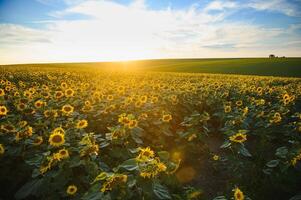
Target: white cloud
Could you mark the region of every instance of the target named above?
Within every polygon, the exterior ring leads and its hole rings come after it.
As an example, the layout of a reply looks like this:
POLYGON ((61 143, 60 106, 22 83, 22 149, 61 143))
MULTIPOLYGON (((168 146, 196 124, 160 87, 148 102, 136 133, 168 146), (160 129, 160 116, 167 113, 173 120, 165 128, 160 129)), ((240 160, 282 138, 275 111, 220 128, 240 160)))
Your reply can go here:
POLYGON ((20 25, 6 24, 0 24, 0 44, 5 45, 12 45, 10 44, 19 45, 26 45, 32 43, 49 43, 51 42, 47 35, 49 35, 47 31, 38 30, 30 28, 25 27, 20 25))
POLYGON ((266 1, 258 0, 254 0, 250 3, 246 5, 257 10, 263 10, 277 12, 282 13, 289 16, 299 16, 300 14, 299 10, 298 10, 297 6, 291 3, 286 0, 270 0, 266 1))
POLYGON ((236 2, 232 1, 225 1, 215 0, 208 4, 205 8, 206 11, 215 10, 220 10, 220 11, 225 9, 229 9, 230 7, 230 9, 237 8, 238 6, 238 4, 236 2))
POLYGON ((100 0, 102 1, 91 0, 70 6, 65 10, 58 12, 57 20, 47 21, 47 30, 38 30, 16 25, 0 25, 0 62, 4 63, 29 62, 67 62, 135 59, 175 57, 234 57, 257 56, 266 56, 272 51, 279 50, 295 57, 301 49, 296 47, 300 43, 300 38, 296 32, 298 25, 293 26, 289 29, 265 28, 257 25, 240 22, 236 23, 225 21, 227 14, 225 9, 237 7, 237 4, 210 4, 202 10, 196 4, 188 8, 175 10, 170 8, 155 10, 148 7, 143 0, 137 0, 130 4, 126 5, 119 4, 112 1, 100 0), (62 16, 70 15, 75 13, 89 15, 90 19, 80 20, 63 20, 62 16), (220 10, 221 12, 213 13, 207 12, 211 10, 220 10), (285 44, 290 44, 290 49, 284 49, 285 44))

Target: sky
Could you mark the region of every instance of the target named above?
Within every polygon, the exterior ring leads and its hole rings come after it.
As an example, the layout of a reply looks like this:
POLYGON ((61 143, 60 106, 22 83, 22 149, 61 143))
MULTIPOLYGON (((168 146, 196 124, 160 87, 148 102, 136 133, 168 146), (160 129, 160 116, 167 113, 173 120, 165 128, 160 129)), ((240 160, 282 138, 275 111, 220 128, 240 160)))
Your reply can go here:
POLYGON ((301 56, 301 0, 0 0, 0 64, 56 62, 80 62, 113 61, 159 58, 196 58, 241 57, 267 57, 270 53, 278 56, 297 57, 301 56))

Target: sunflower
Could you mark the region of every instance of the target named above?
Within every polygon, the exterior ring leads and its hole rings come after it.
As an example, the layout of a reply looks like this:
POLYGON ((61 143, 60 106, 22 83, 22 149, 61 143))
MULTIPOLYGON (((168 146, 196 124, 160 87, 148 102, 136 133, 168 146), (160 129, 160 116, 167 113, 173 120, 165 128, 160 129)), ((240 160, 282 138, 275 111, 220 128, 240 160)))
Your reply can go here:
POLYGON ((237 200, 244 200, 244 195, 242 191, 237 187, 234 189, 234 199, 237 200))
POLYGON ((91 106, 91 102, 88 100, 86 101, 85 102, 85 106, 91 106))
POLYGON ((141 107, 143 103, 140 101, 136 101, 135 103, 135 107, 140 108, 141 107))
POLYGON ((218 155, 214 154, 212 158, 215 162, 216 161, 220 159, 220 157, 218 155))
POLYGON ((90 106, 88 106, 86 105, 82 107, 84 108, 80 109, 84 112, 88 112, 93 110, 93 106, 88 105, 90 106))
POLYGON ((164 114, 162 118, 163 122, 168 122, 172 120, 172 115, 168 114, 165 115, 164 114))
POLYGON ((42 144, 43 142, 43 137, 41 136, 39 136, 34 139, 33 144, 34 146, 38 146, 42 144))
POLYGON ((34 104, 36 108, 41 108, 44 104, 44 102, 40 100, 39 100, 34 103, 34 104))
POLYGON ((155 158, 157 159, 146 160, 143 164, 144 165, 139 165, 140 175, 141 177, 146 178, 150 178, 154 177, 160 173, 161 172, 166 171, 166 165, 164 163, 160 162, 159 158, 155 158))
POLYGON ((68 150, 64 148, 64 149, 59 150, 58 153, 55 153, 54 156, 55 159, 61 161, 59 160, 69 158, 69 154, 68 150))
POLYGON ((16 131, 15 127, 13 125, 9 124, 4 124, 2 125, 1 125, 0 129, 8 133, 11 133, 16 131))
POLYGON ((108 101, 112 101, 114 99, 113 95, 108 95, 107 98, 108 101))
POLYGON ((138 121, 136 120, 130 120, 128 124, 128 126, 131 130, 132 129, 136 127, 137 127, 138 123, 138 121))
POLYGON ((145 95, 141 96, 139 100, 143 103, 146 103, 148 98, 146 97, 148 96, 145 95))
POLYGON ((123 124, 124 125, 128 125, 130 121, 131 120, 127 117, 126 113, 122 113, 124 114, 119 115, 118 122, 123 124))
POLYGON ((228 105, 224 107, 224 112, 227 113, 231 112, 231 106, 228 105))
POLYGON ((68 86, 66 82, 62 82, 61 84, 61 88, 65 89, 66 87, 67 89, 67 85, 68 86))
POLYGON ((247 108, 246 106, 243 110, 243 115, 244 117, 248 114, 249 110, 248 106, 247 108))
POLYGON ((139 154, 136 158, 137 161, 142 162, 143 162, 149 159, 154 157, 154 151, 149 148, 151 147, 147 147, 145 148, 139 148, 140 153, 139 154))
POLYGON ((107 180, 102 184, 102 187, 100 191, 103 192, 109 191, 113 189, 116 185, 119 185, 128 181, 126 180, 128 179, 127 175, 121 174, 114 174, 112 175, 107 178, 108 177, 104 178, 107 180))
POLYGON ((4 154, 5 150, 4 146, 1 144, 0 145, 0 155, 4 154))
POLYGON ((2 89, 0 89, 0 96, 4 96, 5 95, 5 91, 2 89))
POLYGON ((290 97, 289 94, 284 94, 282 98, 284 99, 282 100, 286 100, 291 98, 290 97))
POLYGON ((23 120, 19 122, 18 125, 23 128, 24 127, 28 124, 27 121, 23 120))
POLYGON ((301 160, 301 151, 299 154, 294 157, 291 161, 291 163, 294 167, 297 163, 297 162, 301 160))
POLYGON ((157 96, 153 96, 151 99, 151 103, 155 103, 158 102, 158 97, 157 96))
POLYGON ((53 132, 50 136, 49 138, 49 142, 51 146, 57 147, 63 145, 65 142, 64 134, 57 132, 53 132))
POLYGON ((17 91, 15 92, 14 93, 14 97, 20 97, 20 93, 17 91))
POLYGON ((242 106, 242 104, 243 104, 241 100, 237 101, 236 102, 237 107, 238 106, 242 106))
POLYGON ((30 136, 28 137, 32 136, 33 132, 33 128, 31 126, 27 126, 25 129, 24 133, 22 133, 26 136, 30 136))
POLYGON ((61 91, 56 91, 55 94, 55 98, 59 99, 60 98, 64 96, 64 93, 61 91))
POLYGON ((244 132, 240 131, 238 131, 240 132, 236 134, 229 137, 229 140, 233 142, 240 143, 242 143, 246 141, 247 140, 247 136, 244 132))
POLYGON ((70 88, 69 88, 65 90, 65 96, 68 97, 73 97, 74 95, 74 90, 70 88))
POLYGON ((188 199, 195 199, 199 198, 202 194, 202 192, 200 191, 193 191, 191 192, 187 195, 188 199))
POLYGON ((4 116, 7 115, 8 110, 7 109, 5 106, 0 106, 0 116, 4 116))
POLYGON ((69 195, 74 195, 77 191, 77 187, 74 185, 69 185, 67 188, 66 193, 69 195))
POLYGON ((25 109, 26 107, 27 106, 23 103, 21 103, 17 105, 17 109, 21 111, 25 109))
POLYGON ((62 108, 62 112, 67 115, 69 115, 74 111, 74 107, 68 104, 66 106, 65 104, 62 108))
POLYGON ((56 133, 65 134, 65 130, 61 127, 58 127, 54 129, 53 132, 54 133, 56 133))
POLYGON ((86 120, 79 120, 76 125, 77 130, 78 129, 82 129, 87 127, 88 125, 88 121, 86 120))
POLYGON ((167 168, 165 164, 161 162, 158 162, 157 167, 158 167, 158 171, 162 172, 160 171, 166 171, 167 168))
POLYGON ((257 91, 258 94, 261 94, 263 90, 263 88, 262 87, 258 87, 256 91, 257 91))
POLYGON ((277 123, 281 122, 282 118, 280 113, 278 112, 276 112, 273 116, 271 120, 270 119, 270 123, 277 123))

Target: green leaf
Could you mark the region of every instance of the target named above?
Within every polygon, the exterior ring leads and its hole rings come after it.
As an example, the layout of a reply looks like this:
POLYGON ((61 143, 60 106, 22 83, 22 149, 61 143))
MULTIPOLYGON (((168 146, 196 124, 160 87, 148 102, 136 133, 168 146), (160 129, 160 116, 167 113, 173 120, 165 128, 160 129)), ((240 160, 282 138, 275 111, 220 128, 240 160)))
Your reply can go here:
POLYGON ((157 153, 159 155, 160 159, 167 160, 168 160, 170 156, 169 152, 165 151, 161 151, 157 153))
POLYGON ((240 153, 244 156, 248 157, 252 157, 252 156, 247 149, 243 146, 241 146, 239 150, 239 154, 240 153))
POLYGON ((38 167, 40 166, 44 158, 45 157, 41 156, 37 155, 39 156, 35 156, 31 158, 26 160, 25 162, 29 165, 32 165, 38 167))
POLYGON ((129 171, 132 171, 137 169, 138 167, 137 163, 135 159, 130 159, 125 161, 117 168, 123 168, 129 171))
POLYGON ((300 195, 296 195, 290 198, 289 200, 301 200, 301 195, 299 194, 300 195))
POLYGON ((279 163, 279 160, 272 160, 270 161, 265 165, 272 168, 276 167, 279 163))
POLYGON ((288 152, 288 151, 287 147, 283 146, 284 147, 280 147, 276 149, 276 151, 275 155, 280 158, 286 158, 286 156, 288 152))
POLYGON ((104 199, 103 196, 103 192, 102 194, 99 190, 99 185, 95 185, 93 186, 89 189, 90 190, 86 192, 81 199, 84 200, 95 200, 104 199))
POLYGON ((222 148, 226 148, 230 146, 231 146, 231 142, 230 141, 226 141, 223 143, 224 144, 219 147, 222 148))
POLYGON ((214 200, 227 200, 225 196, 218 196, 213 199, 214 200))
POLYGON ((35 179, 33 180, 32 180, 23 185, 16 193, 15 196, 16 199, 24 199, 29 196, 31 195, 35 195, 36 193, 39 189, 39 188, 43 183, 43 179, 35 179))
POLYGON ((139 129, 134 128, 132 132, 131 131, 131 136, 134 141, 138 144, 143 144, 143 142, 141 138, 140 139, 141 135, 141 132, 136 130, 141 130, 139 129))
POLYGON ((94 180, 92 183, 92 184, 98 181, 105 180, 107 176, 108 176, 106 172, 101 172, 94 180))
POLYGON ((265 174, 270 175, 271 175, 271 174, 273 170, 269 168, 268 169, 264 169, 262 170, 265 174))
POLYGON ((171 199, 171 197, 166 187, 157 182, 154 182, 153 185, 153 191, 156 196, 160 199, 171 199))

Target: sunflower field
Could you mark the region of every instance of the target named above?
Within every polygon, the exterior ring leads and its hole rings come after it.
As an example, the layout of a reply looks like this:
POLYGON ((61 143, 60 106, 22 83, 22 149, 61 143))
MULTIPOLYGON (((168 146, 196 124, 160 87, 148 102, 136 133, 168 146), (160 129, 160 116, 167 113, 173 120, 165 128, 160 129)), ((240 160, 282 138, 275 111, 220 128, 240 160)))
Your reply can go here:
POLYGON ((88 200, 167 199, 184 200, 200 199, 229 200, 266 199, 280 200, 289 199, 296 200, 301 198, 301 79, 272 77, 156 72, 108 71, 95 68, 47 67, 30 66, 0 66, 0 199, 75 199, 88 200))

